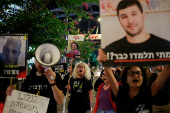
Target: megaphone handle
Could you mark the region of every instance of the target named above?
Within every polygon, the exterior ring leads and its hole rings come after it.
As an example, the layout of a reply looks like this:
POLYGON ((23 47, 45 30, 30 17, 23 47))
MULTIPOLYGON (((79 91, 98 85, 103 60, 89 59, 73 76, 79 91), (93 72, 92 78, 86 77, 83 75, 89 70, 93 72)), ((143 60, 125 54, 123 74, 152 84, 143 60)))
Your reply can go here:
POLYGON ((10 84, 12 87, 12 84, 13 78, 10 78, 10 84))
POLYGON ((44 69, 45 73, 48 69, 52 69, 51 68, 50 66, 45 66, 41 65, 44 69))
MULTIPOLYGON (((45 74, 47 70, 52 68, 50 67, 45 67, 44 65, 45 70, 44 68, 45 74)), ((49 79, 54 80, 54 77, 52 76, 49 77, 51 78, 49 79)), ((42 67, 43 67, 43 66, 42 65, 42 67)))
POLYGON ((47 68, 45 68, 45 72, 49 69, 51 69, 51 67, 47 68))

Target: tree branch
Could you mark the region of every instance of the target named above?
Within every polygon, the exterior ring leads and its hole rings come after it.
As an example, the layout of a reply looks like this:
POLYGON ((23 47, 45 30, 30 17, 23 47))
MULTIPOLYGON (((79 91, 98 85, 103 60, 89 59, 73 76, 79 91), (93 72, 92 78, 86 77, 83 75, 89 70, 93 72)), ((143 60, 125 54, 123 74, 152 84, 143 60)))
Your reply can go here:
POLYGON ((47 3, 36 12, 38 12, 46 6, 49 2, 47 3))
POLYGON ((33 4, 35 8, 35 12, 36 11, 36 7, 33 1, 31 0, 31 1, 33 4))

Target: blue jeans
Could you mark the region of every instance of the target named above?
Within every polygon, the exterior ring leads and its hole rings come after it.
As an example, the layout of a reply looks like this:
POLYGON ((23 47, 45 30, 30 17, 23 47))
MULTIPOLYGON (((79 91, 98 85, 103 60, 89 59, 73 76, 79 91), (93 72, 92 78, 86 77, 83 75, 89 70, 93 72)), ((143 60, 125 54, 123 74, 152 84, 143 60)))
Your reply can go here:
POLYGON ((113 110, 105 111, 103 111, 99 109, 98 109, 97 113, 117 113, 113 110))

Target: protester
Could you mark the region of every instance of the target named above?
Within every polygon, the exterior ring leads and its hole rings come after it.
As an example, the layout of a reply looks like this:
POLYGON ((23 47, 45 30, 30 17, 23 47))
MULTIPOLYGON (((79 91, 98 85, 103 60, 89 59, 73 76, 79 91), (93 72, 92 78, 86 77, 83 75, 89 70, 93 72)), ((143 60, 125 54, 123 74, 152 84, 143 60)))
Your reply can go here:
MULTIPOLYGON (((170 77, 163 85, 156 95, 153 99, 153 104, 152 109, 153 107, 153 112, 151 113, 170 113, 170 105, 168 105, 169 103, 169 93, 170 81, 170 77)), ((158 66, 156 66, 157 72, 158 73, 152 74, 152 76, 150 78, 151 83, 152 83, 156 80, 158 76, 162 76, 159 74, 164 70, 164 66, 160 65, 158 66)))
MULTIPOLYGON (((118 84, 116 80, 110 67, 105 67, 105 72, 107 80, 111 87, 112 91, 112 100, 116 102, 117 110, 118 113, 138 113, 143 112, 148 113, 152 113, 152 100, 160 89, 165 81, 169 78, 170 74, 170 66, 166 66, 165 68, 154 82, 150 85, 149 82, 149 77, 146 73, 146 70, 142 67, 135 66, 131 67, 126 67, 123 71, 121 76, 121 80, 122 86, 118 85, 118 84)), ((107 60, 107 57, 104 51, 100 49, 99 48, 98 60, 100 63, 107 60)))
POLYGON ((10 83, 10 79, 6 78, 0 78, 0 113, 4 112, 3 111, 4 106, 6 98, 6 94, 5 93, 6 89, 9 85, 10 83))
MULTIPOLYGON (((69 65, 68 70, 68 75, 67 73, 64 77, 64 81, 63 79, 64 83, 64 87, 65 87, 63 92, 65 97, 64 96, 63 109, 62 113, 65 113, 65 108, 66 102, 67 96, 66 98, 67 94, 67 90, 66 87, 68 84, 69 78, 73 75, 71 75, 73 71, 74 67, 74 65, 69 65)), ((69 96, 68 98, 70 98, 69 96)), ((66 105, 66 107, 67 107, 67 106, 66 105)))
MULTIPOLYGON (((47 113, 57 113, 57 103, 55 102, 58 102, 58 104, 62 104, 63 102, 64 96, 62 91, 60 90, 63 90, 63 86, 62 81, 60 75, 57 74, 57 75, 51 70, 53 69, 48 69, 45 74, 44 72, 44 68, 36 61, 35 62, 36 68, 36 72, 34 68, 33 70, 34 71, 30 73, 24 81, 24 82, 21 88, 21 91, 29 93, 35 94, 46 97, 50 98, 49 104, 48 106, 47 113), (53 76, 54 80, 51 79, 50 76, 53 76)), ((13 86, 8 86, 6 93, 7 95, 11 95, 14 88, 13 86)))
POLYGON ((92 84, 90 80, 91 79, 91 75, 90 70, 87 64, 86 64, 82 62, 80 63, 78 63, 75 67, 73 71, 72 77, 70 79, 70 86, 69 84, 67 88, 71 91, 70 92, 71 96, 68 107, 68 113, 90 113, 90 110, 92 110, 92 84))
POLYGON ((99 84, 100 86, 103 82, 104 84, 103 78, 103 74, 104 70, 102 70, 100 76, 96 81, 94 85, 94 89, 97 93, 98 91, 99 84))
POLYGON ((150 68, 147 68, 147 73, 150 77, 151 73, 151 72, 150 68))
POLYGON ((111 85, 109 85, 104 72, 103 71, 103 75, 102 73, 103 77, 104 83, 103 83, 99 86, 97 94, 95 107, 93 113, 116 113, 117 109, 116 111, 116 105, 114 101, 112 101, 111 96, 111 91, 112 93, 110 86, 111 85))

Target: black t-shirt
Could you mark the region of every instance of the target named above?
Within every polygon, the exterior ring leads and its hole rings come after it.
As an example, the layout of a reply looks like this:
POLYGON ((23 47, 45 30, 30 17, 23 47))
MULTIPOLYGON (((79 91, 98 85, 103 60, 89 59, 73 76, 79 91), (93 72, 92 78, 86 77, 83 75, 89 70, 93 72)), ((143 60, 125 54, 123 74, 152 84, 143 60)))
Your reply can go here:
MULTIPOLYGON (((21 88, 21 91, 28 92, 28 93, 37 94, 38 91, 40 91, 40 96, 42 96, 50 98, 49 104, 47 109, 47 113, 57 113, 57 103, 55 99, 54 98, 53 94, 52 89, 45 75, 41 76, 36 76, 36 73, 33 74, 32 72, 32 74, 27 76, 27 77, 24 81, 24 82, 21 88)), ((63 83, 59 74, 56 73, 56 79, 55 77, 56 85, 60 90, 63 90, 63 83)))
MULTIPOLYGON (((169 103, 169 91, 170 81, 170 77, 163 85, 161 88, 158 92, 153 99, 153 105, 159 105, 157 106, 168 105, 169 103)), ((152 84, 154 81, 155 81, 158 76, 156 73, 154 74, 152 74, 150 78, 152 84)))
POLYGON ((73 79, 73 77, 70 78, 71 95, 71 96, 68 109, 69 113, 73 113, 71 112, 78 113, 76 112, 81 113, 82 113, 88 110, 90 110, 90 102, 89 95, 88 91, 91 90, 92 90, 93 86, 92 88, 92 84, 91 81, 84 78, 80 79, 82 78, 79 78, 73 79))
POLYGON ((152 113, 152 98, 151 91, 150 87, 149 87, 142 91, 140 91, 140 93, 131 99, 127 91, 121 86, 119 86, 119 90, 118 93, 117 98, 114 96, 113 91, 111 95, 113 101, 117 102, 116 103, 117 109, 117 113, 152 113))
MULTIPOLYGON (((150 34, 150 38, 146 41, 142 43, 136 44, 129 43, 125 37, 106 46, 104 50, 107 56, 107 51, 108 53, 112 52, 114 53, 113 58, 114 59, 112 60, 109 60, 105 62, 103 62, 103 65, 111 66, 124 65, 132 65, 132 63, 126 62, 114 62, 114 64, 113 64, 113 60, 132 60, 139 59, 153 59, 154 56, 154 59, 158 59, 160 57, 165 58, 169 58, 169 57, 168 53, 166 54, 165 52, 170 52, 170 42, 164 39, 158 37, 152 34, 150 34), (157 53, 158 52, 163 52, 161 55, 157 53), (153 53, 155 54, 150 54, 153 53), (156 55, 158 54, 158 56, 156 55), (133 54, 130 54, 131 53, 133 54)), ((148 65, 148 62, 133 62, 133 65, 148 65)), ((149 64, 154 65, 156 65, 157 62, 152 61, 152 63, 150 60, 149 64)), ((165 64, 170 63, 170 61, 160 61, 163 62, 165 64)), ((111 57, 111 56, 112 55, 108 56, 111 57)))

